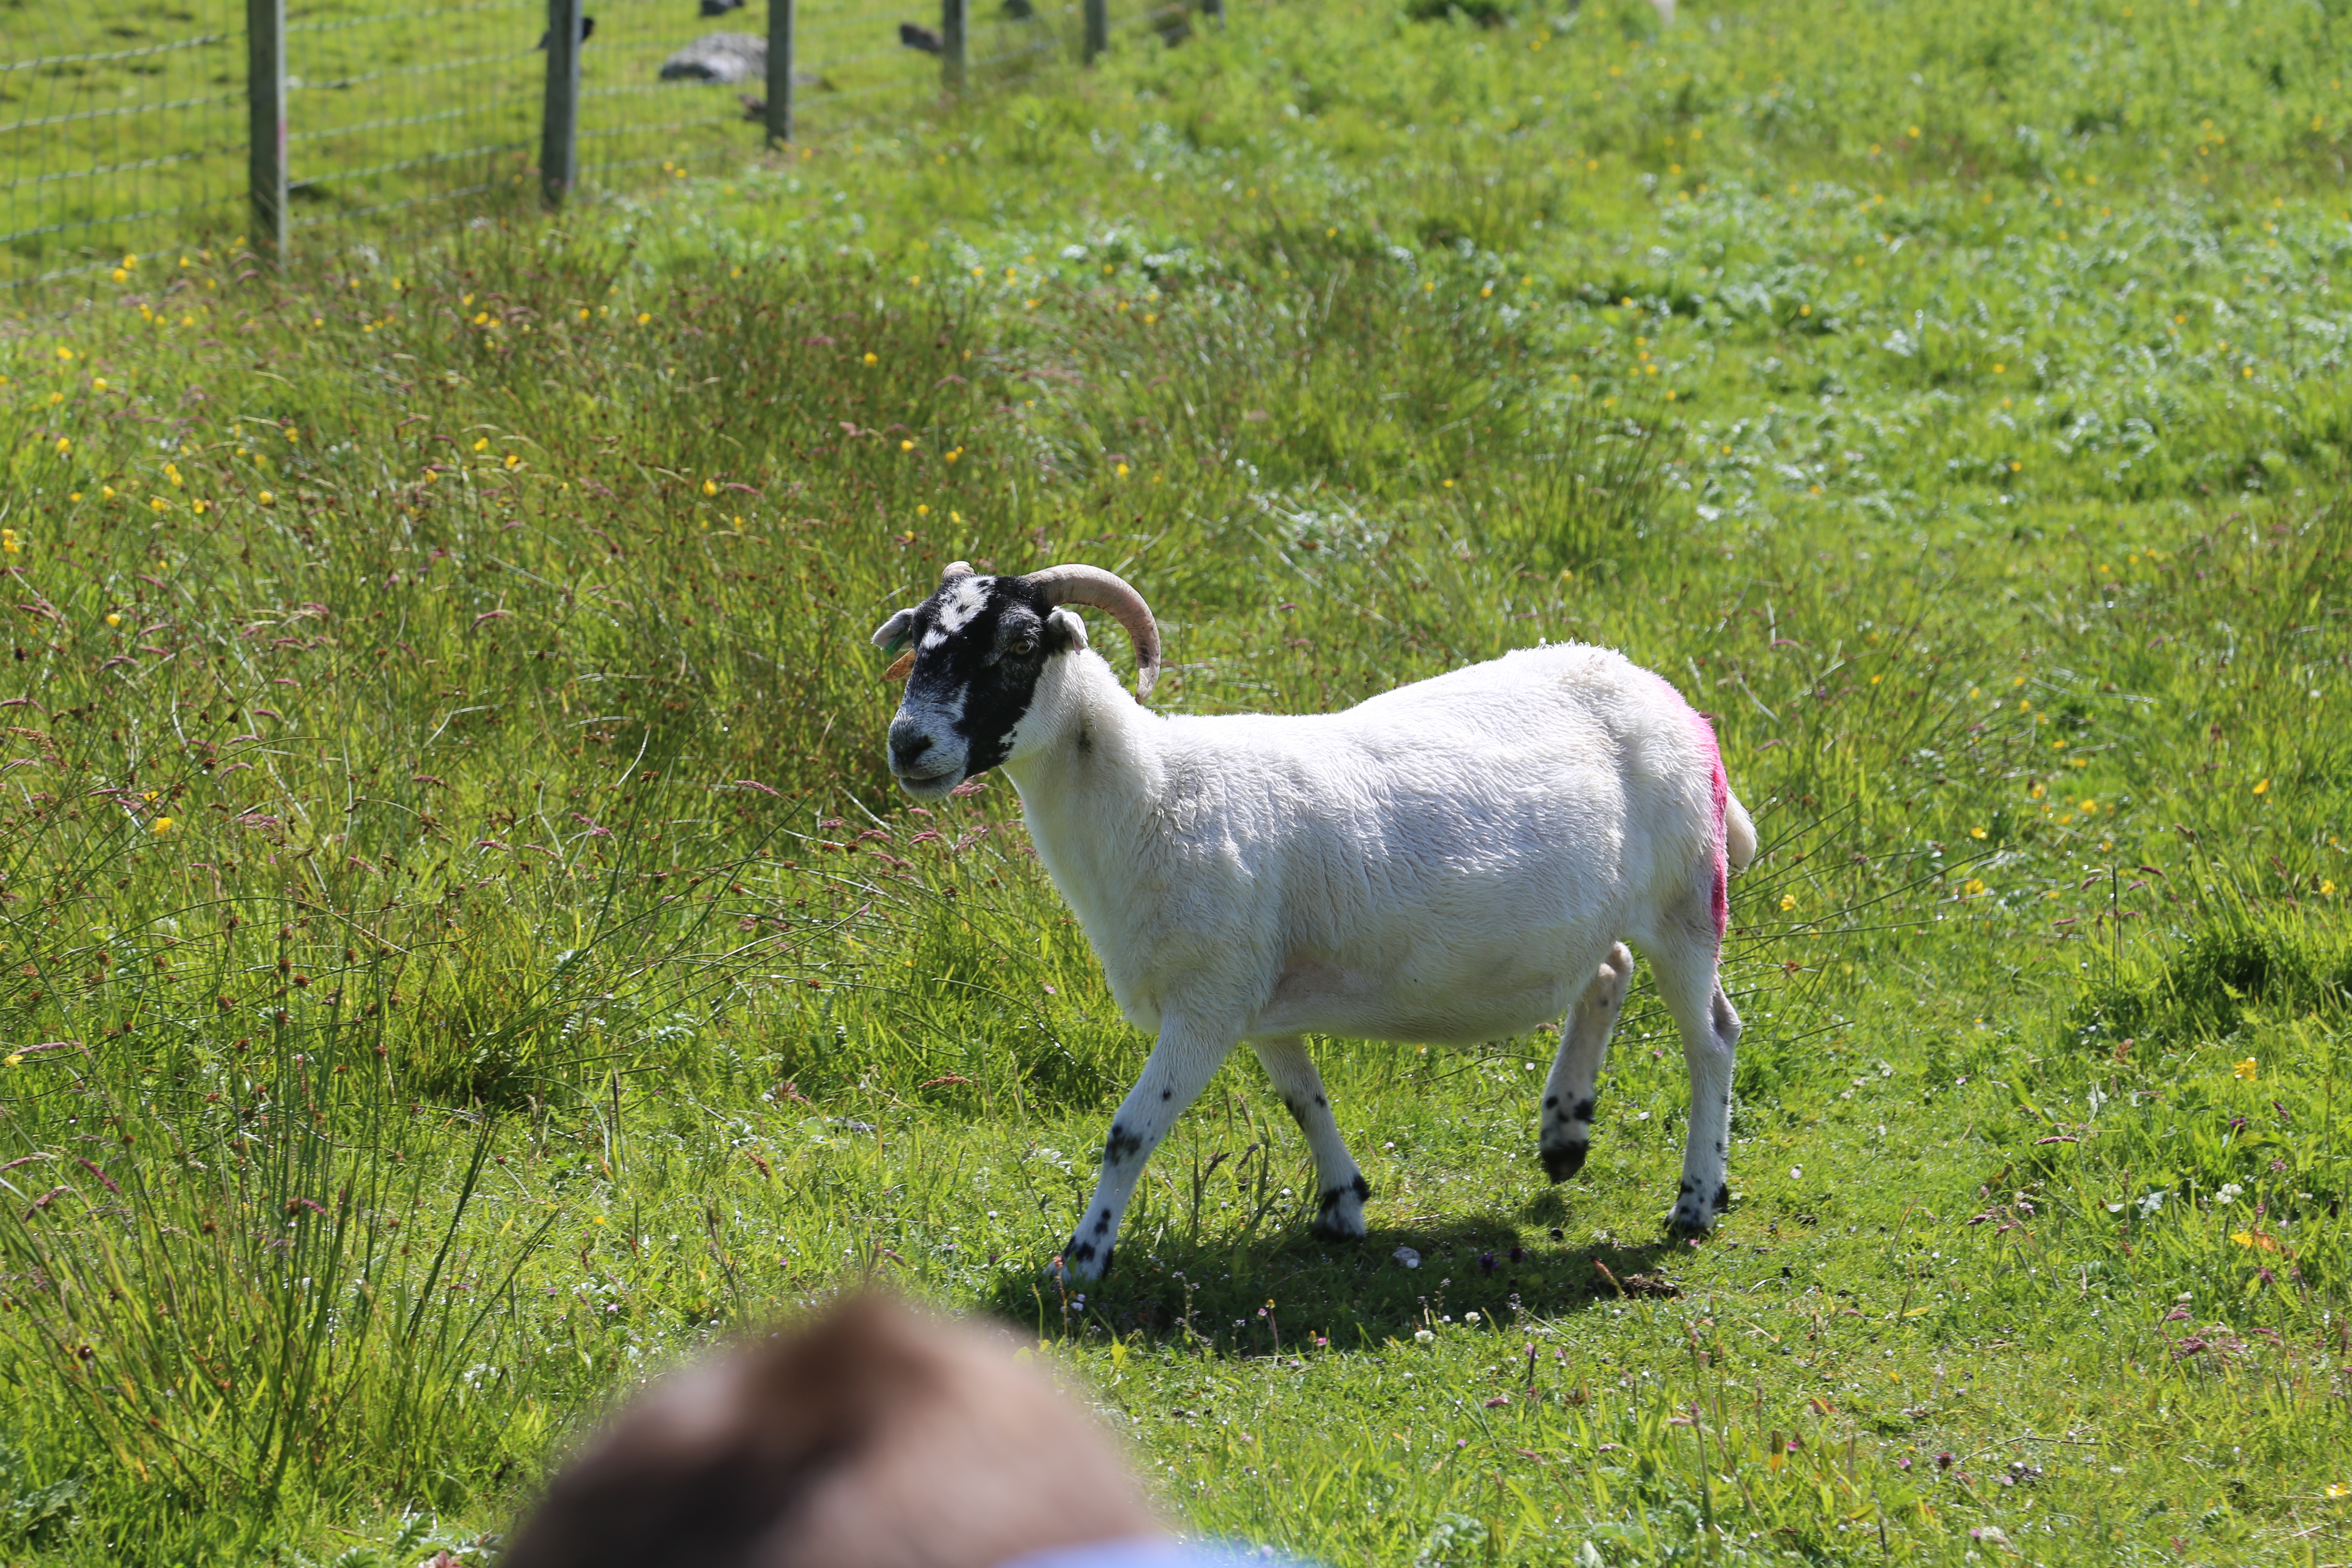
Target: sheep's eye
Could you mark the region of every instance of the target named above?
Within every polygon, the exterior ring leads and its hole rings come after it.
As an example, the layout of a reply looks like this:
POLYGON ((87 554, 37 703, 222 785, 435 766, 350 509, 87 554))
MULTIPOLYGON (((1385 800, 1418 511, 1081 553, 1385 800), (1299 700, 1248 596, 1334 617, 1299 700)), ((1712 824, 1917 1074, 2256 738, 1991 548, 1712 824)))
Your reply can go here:
POLYGON ((1037 647, 1037 639, 1034 635, 1025 633, 1015 637, 1010 647, 1010 650, 1014 656, 1025 657, 1034 652, 1037 647))

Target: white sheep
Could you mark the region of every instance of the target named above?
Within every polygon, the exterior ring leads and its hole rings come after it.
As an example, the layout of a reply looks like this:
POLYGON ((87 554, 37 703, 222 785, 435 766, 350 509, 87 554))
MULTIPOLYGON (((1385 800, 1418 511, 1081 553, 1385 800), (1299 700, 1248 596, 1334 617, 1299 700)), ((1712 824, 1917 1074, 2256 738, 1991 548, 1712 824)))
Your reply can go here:
POLYGON ((1526 649, 1381 694, 1343 712, 1308 716, 1164 717, 1141 707, 1159 670, 1159 633, 1142 597, 1109 572, 1070 564, 1024 576, 983 576, 958 562, 922 605, 897 612, 873 635, 908 686, 889 731, 890 767, 908 794, 928 801, 992 766, 1013 780, 1037 853, 1093 943, 1123 1015, 1158 1041, 1108 1135, 1097 1191, 1061 1261, 1072 1278, 1100 1275, 1145 1161, 1240 1039, 1249 1041, 1309 1143, 1319 1174, 1318 1233, 1360 1238, 1369 1188, 1343 1141, 1302 1037, 1309 1032, 1409 1042, 1480 1043, 1567 1016, 1539 1115, 1538 1151, 1555 1183, 1580 1169, 1588 1151, 1598 1074, 1639 944, 1682 1037, 1693 1098, 1674 1230, 1703 1234, 1725 1206, 1728 1106, 1739 1020, 1717 978, 1729 870, 1745 868, 1757 847, 1751 818, 1729 791, 1711 726, 1665 681, 1608 649, 1571 644, 1526 649), (1088 642, 1072 603, 1107 609, 1134 637, 1139 665, 1135 700, 1088 642))

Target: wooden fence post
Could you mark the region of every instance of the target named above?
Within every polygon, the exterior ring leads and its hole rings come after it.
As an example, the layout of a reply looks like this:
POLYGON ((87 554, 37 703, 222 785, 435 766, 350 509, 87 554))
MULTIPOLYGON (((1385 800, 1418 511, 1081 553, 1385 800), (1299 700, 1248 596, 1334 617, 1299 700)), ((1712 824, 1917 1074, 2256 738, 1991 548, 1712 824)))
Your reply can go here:
POLYGON ((550 208, 560 208, 577 181, 577 111, 579 97, 582 15, 581 0, 548 0, 547 61, 541 164, 543 196, 550 208))
POLYGON ((968 59, 968 0, 941 0, 942 80, 944 92, 951 96, 960 96, 965 91, 968 59))
POLYGON ((254 245, 276 257, 283 257, 287 234, 288 192, 283 0, 247 0, 249 140, 248 164, 254 245))
POLYGON ((768 0, 765 119, 766 136, 772 144, 792 141, 794 130, 794 0, 768 0))
POLYGON ((1084 60, 1089 65, 1108 47, 1108 0, 1084 0, 1084 28, 1085 32, 1084 60))

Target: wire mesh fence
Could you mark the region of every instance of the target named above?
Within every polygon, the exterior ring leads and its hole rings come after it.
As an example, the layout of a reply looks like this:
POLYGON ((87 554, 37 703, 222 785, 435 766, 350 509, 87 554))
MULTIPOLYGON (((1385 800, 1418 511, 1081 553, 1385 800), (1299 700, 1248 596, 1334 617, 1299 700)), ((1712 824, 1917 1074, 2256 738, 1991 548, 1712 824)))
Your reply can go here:
POLYGON ((72 258, 108 253, 146 235, 204 226, 206 218, 235 215, 245 195, 245 16, 241 0, 188 0, 165 7, 121 3, 93 7, 11 0, 0 8, 0 277, 13 278, 72 265, 72 258))
MULTIPOLYGON (((144 249, 245 236, 248 226, 249 16, 271 9, 242 0, 100 0, 84 5, 0 0, 0 288, 113 266, 144 249)), ((387 9, 377 0, 289 0, 282 30, 288 229, 399 221, 429 226, 459 211, 537 200, 548 88, 548 0, 465 0, 387 9)), ((935 105, 947 83, 983 92, 1130 38, 1181 38, 1206 0, 798 0, 792 22, 792 138, 817 143, 907 122, 935 105)), ((575 129, 579 184, 613 190, 755 153, 767 142, 769 15, 759 0, 584 0, 575 129)))

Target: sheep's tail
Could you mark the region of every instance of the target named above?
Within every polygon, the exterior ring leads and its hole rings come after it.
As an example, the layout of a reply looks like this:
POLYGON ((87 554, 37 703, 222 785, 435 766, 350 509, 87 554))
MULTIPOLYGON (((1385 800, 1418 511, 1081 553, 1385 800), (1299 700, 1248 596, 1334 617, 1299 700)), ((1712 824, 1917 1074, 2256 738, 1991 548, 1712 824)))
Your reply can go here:
POLYGON ((1735 872, 1744 870, 1752 861, 1757 852, 1759 843, 1755 827, 1749 814, 1737 797, 1727 791, 1724 818, 1726 859, 1729 869, 1735 872))

